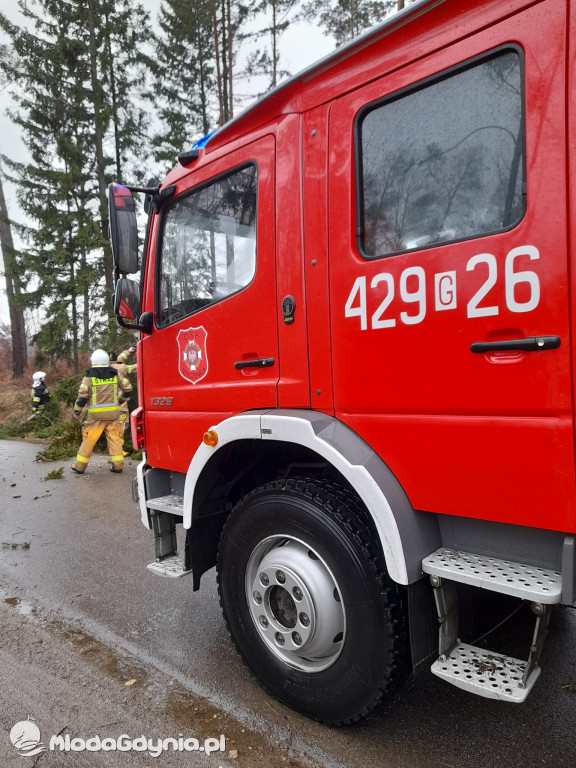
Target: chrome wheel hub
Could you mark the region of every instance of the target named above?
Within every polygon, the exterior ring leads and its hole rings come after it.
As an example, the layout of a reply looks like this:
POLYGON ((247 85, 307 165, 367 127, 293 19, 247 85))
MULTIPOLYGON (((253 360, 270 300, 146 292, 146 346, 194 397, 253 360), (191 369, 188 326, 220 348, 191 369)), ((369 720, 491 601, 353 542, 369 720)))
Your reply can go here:
POLYGON ((260 542, 249 558, 246 576, 246 597, 256 628, 262 639, 275 656, 291 666, 306 672, 322 671, 332 665, 340 655, 345 635, 346 621, 339 588, 331 572, 319 555, 302 541, 289 536, 274 536, 260 542))

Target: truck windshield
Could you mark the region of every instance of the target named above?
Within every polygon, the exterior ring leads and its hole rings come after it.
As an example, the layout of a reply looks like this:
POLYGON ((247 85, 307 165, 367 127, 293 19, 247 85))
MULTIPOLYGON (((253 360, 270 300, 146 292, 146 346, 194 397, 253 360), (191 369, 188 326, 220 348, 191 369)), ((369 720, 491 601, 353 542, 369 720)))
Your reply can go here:
POLYGON ((175 202, 165 209, 162 232, 160 270, 158 285, 160 310, 156 312, 158 328, 167 326, 246 287, 255 275, 256 239, 257 170, 255 165, 249 165, 231 174, 219 178, 175 202))

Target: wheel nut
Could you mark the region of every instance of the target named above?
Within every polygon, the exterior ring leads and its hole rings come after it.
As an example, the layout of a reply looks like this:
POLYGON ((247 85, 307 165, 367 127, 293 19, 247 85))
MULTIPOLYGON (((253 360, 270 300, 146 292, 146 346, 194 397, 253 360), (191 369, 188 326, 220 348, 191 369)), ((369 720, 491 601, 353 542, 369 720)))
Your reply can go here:
POLYGON ((275 639, 278 645, 283 646, 285 642, 285 637, 279 632, 275 634, 275 639))
POLYGON ((298 587, 294 587, 292 591, 294 598, 299 601, 302 600, 303 596, 302 590, 298 587))
POLYGON ((308 615, 304 613, 301 613, 299 617, 301 625, 307 628, 310 624, 310 619, 308 615))
POLYGON ((297 632, 292 632, 292 637, 294 644, 300 646, 302 643, 302 639, 301 635, 297 632))
POLYGON ((253 594, 254 601, 258 604, 261 604, 262 602, 262 598, 261 594, 257 591, 256 590, 253 594))
POLYGON ((278 570, 276 573, 276 577, 277 581, 281 584, 284 584, 286 580, 286 576, 285 575, 282 571, 278 570))
POLYGON ((269 583, 269 579, 268 575, 264 572, 262 572, 259 577, 262 584, 262 585, 267 586, 269 583))
POLYGON ((260 616, 259 619, 259 621, 262 627, 267 628, 269 624, 268 619, 264 616, 260 616))

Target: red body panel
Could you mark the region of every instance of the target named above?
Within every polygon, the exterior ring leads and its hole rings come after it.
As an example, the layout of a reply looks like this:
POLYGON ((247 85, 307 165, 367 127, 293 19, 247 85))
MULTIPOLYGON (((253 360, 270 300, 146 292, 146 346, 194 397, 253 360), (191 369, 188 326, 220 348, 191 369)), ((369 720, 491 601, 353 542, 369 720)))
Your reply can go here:
MULTIPOLYGON (((565 120, 576 121, 574 20, 567 0, 491 2, 428 2, 296 79, 217 133, 191 169, 176 168, 166 181, 182 193, 249 160, 258 164, 257 270, 254 280, 244 290, 144 337, 139 350, 148 461, 154 466, 185 472, 205 430, 228 416, 255 408, 310 408, 334 414, 367 441, 393 471, 416 509, 576 533, 571 295, 576 289, 569 255, 576 252, 576 237, 570 223, 574 208, 575 141, 565 120), (370 260, 361 255, 358 247, 356 122, 364 107, 506 45, 521 53, 524 80, 527 204, 522 220, 506 231, 370 260), (205 332, 208 368, 195 384, 182 376, 178 334, 196 328, 205 332), (471 343, 541 336, 560 336, 561 347, 544 351, 474 354, 471 343), (424 286, 417 320, 415 303, 402 300, 400 287, 416 269, 424 286), (456 288, 452 304, 442 307, 438 286, 446 273, 454 276, 456 288), (233 362, 273 356, 273 368, 236 370, 233 362), (285 324, 280 306, 287 295, 295 301, 294 323, 285 324), (356 306, 364 290, 365 318, 346 312, 346 306, 356 306), (394 299, 383 308, 390 286, 395 286, 394 299), (168 394, 173 400, 170 409, 159 404, 168 394)), ((155 250, 159 234, 158 217, 154 217, 146 273, 143 310, 154 311, 155 250)))
MULTIPOLYGON (((185 473, 206 429, 234 413, 257 408, 277 406, 278 358, 278 338, 275 287, 276 276, 275 255, 275 144, 273 136, 268 135, 190 173, 189 185, 195 185, 250 161, 256 161, 258 168, 258 210, 256 274, 252 282, 243 290, 163 329, 156 328, 141 341, 139 355, 143 360, 143 404, 146 410, 146 432, 148 459, 155 466, 185 473), (193 385, 179 370, 182 354, 177 335, 192 328, 203 328, 206 333, 204 353, 208 363, 207 373, 193 385), (236 369, 233 363, 258 358, 275 358, 273 367, 236 369)), ((153 255, 147 264, 146 281, 146 308, 153 309, 155 265, 153 255)), ((182 184, 178 188, 178 193, 187 188, 182 184)), ((158 237, 156 227, 151 240, 158 237)))
POLYGON ((415 507, 431 511, 562 530, 576 531, 568 290, 568 256, 565 173, 565 51, 566 3, 546 2, 546 24, 542 26, 539 6, 516 15, 340 99, 332 106, 330 144, 334 161, 330 174, 330 264, 332 335, 340 341, 333 347, 336 414, 370 443, 395 472, 415 507), (520 43, 525 55, 525 79, 528 206, 524 218, 512 231, 367 262, 358 255, 355 239, 353 120, 361 106, 509 42, 520 43), (396 321, 395 327, 360 330, 360 318, 345 318, 344 308, 357 276, 366 276, 368 319, 377 311, 389 288, 382 281, 369 288, 377 274, 390 273, 397 290, 404 269, 422 267, 427 277, 427 311, 424 320, 412 326, 401 321, 401 312, 414 316, 414 307, 395 298, 382 316, 396 321), (537 250, 517 256, 518 270, 534 270, 540 283, 540 300, 536 309, 518 314, 507 307, 504 278, 506 257, 513 249, 526 246, 537 250), (554 333, 563 340, 560 349, 542 352, 483 355, 470 353, 472 342, 527 337, 554 333), (467 318, 467 306, 488 278, 488 267, 484 262, 468 272, 471 258, 492 253, 497 263, 497 281, 478 306, 498 308, 496 316, 467 318), (434 310, 434 275, 456 271, 457 306, 448 312, 434 310))

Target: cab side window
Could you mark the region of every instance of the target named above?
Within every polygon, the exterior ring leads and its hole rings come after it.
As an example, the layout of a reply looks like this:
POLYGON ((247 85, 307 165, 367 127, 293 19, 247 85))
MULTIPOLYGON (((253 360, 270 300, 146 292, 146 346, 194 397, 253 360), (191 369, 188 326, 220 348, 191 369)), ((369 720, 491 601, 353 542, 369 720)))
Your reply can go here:
POLYGON ((158 327, 165 327, 192 313, 241 290, 251 282, 255 273, 256 249, 257 170, 252 164, 225 176, 222 176, 184 197, 178 199, 164 210, 161 240, 161 254, 157 284, 159 288, 157 299, 159 303, 156 314, 158 327))
POLYGON ((360 223, 359 250, 365 258, 373 259, 404 251, 490 234, 511 228, 523 217, 525 209, 524 180, 524 135, 521 54, 516 50, 507 49, 491 56, 365 109, 357 122, 357 136, 360 155, 359 212, 360 223))

